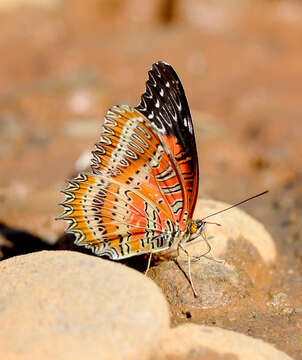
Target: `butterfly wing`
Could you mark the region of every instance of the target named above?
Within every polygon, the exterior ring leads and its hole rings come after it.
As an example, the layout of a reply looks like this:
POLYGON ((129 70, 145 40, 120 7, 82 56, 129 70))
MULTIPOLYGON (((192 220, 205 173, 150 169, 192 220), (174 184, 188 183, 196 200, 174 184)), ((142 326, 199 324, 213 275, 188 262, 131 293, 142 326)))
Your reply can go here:
POLYGON ((197 199, 199 178, 198 161, 194 130, 189 108, 185 93, 180 80, 171 65, 164 62, 159 62, 154 64, 149 72, 149 77, 146 83, 146 92, 142 95, 140 104, 135 108, 149 120, 161 135, 162 134, 164 141, 169 148, 175 160, 184 179, 186 195, 188 199, 188 218, 192 218, 197 199))
POLYGON ((168 220, 160 216, 160 210, 140 195, 125 185, 101 175, 81 174, 69 183, 69 187, 64 191, 66 198, 63 204, 66 212, 59 218, 69 221, 69 225, 66 231, 75 235, 77 245, 84 246, 91 249, 96 255, 107 256, 112 259, 122 259, 135 255, 169 248, 173 230, 173 224, 168 220), (164 230, 164 221, 169 230, 163 237, 164 230))
POLYGON ((75 234, 77 244, 91 248, 97 255, 106 255, 114 259, 120 259, 147 252, 163 250, 170 247, 177 230, 183 229, 185 225, 182 221, 187 204, 186 193, 179 175, 179 171, 160 135, 149 120, 144 117, 140 112, 127 106, 115 107, 111 109, 105 117, 101 138, 93 153, 92 166, 93 174, 82 174, 77 178, 71 181, 69 187, 64 191, 66 198, 63 204, 65 211, 60 218, 69 222, 68 232, 75 234))

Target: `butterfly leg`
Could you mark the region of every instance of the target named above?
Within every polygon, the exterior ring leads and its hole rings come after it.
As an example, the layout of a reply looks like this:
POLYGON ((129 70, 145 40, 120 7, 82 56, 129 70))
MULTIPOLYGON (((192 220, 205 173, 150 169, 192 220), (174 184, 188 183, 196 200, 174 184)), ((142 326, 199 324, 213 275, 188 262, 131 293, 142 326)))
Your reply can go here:
POLYGON ((207 253, 208 255, 211 251, 211 249, 212 249, 210 244, 207 239, 206 233, 204 232, 205 233, 201 233, 201 235, 207 246, 207 250, 201 255, 197 256, 194 256, 194 260, 197 261, 201 259, 203 257, 207 257, 207 253))
POLYGON ((183 247, 182 243, 179 243, 178 247, 182 249, 187 256, 188 258, 188 271, 189 279, 192 290, 195 297, 198 297, 198 295, 195 289, 192 278, 191 273, 191 257, 188 251, 183 247))
POLYGON ((148 272, 150 267, 152 256, 153 253, 151 251, 148 259, 148 261, 147 268, 145 272, 145 274, 146 276, 148 272))
POLYGON ((208 255, 211 251, 211 246, 207 239, 206 233, 204 232, 205 233, 201 233, 201 235, 206 244, 208 248, 206 252, 199 256, 195 257, 194 258, 195 262, 196 261, 200 260, 201 257, 204 257, 210 260, 212 260, 218 263, 221 263, 225 264, 225 260, 223 259, 219 259, 215 257, 212 255, 208 255))

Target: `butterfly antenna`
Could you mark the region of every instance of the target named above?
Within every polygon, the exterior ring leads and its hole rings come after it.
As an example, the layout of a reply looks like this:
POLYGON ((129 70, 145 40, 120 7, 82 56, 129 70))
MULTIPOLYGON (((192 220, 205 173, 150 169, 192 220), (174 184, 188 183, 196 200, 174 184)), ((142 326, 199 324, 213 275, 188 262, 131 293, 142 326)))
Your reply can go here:
POLYGON ((218 225, 216 226, 221 226, 221 224, 216 222, 207 222, 209 221, 205 222, 208 224, 218 225))
POLYGON ((269 192, 268 190, 267 190, 260 193, 248 198, 233 205, 222 210, 216 212, 207 216, 200 220, 203 221, 208 218, 221 213, 231 209, 232 208, 236 207, 253 199, 263 195, 269 192))

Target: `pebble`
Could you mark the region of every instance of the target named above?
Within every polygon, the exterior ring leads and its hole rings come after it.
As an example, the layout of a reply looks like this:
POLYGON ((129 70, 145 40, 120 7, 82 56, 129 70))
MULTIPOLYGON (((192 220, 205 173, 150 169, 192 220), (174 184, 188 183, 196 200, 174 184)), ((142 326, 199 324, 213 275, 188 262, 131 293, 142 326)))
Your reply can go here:
POLYGON ((220 360, 225 359, 250 360, 289 360, 293 359, 273 346, 262 341, 236 332, 215 327, 192 324, 185 324, 177 327, 171 330, 167 333, 166 337, 162 342, 160 348, 160 352, 163 356, 159 360, 178 359, 220 360))

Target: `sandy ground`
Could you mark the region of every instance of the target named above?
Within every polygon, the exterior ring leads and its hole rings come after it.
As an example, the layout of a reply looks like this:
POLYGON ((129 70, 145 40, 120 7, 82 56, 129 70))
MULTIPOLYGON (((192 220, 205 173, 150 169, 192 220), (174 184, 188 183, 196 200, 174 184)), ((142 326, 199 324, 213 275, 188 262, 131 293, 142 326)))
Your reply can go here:
MULTIPOLYGON (((148 70, 155 61, 164 60, 172 64, 182 80, 192 111, 199 154, 200 180, 200 197, 232 203, 269 188, 269 194, 242 207, 263 223, 276 240, 279 256, 279 279, 271 285, 275 292, 286 293, 293 305, 293 312, 272 314, 258 313, 249 318, 232 321, 226 318, 215 324, 263 339, 297 359, 302 359, 302 275, 301 271, 302 253, 301 231, 302 199, 302 120, 301 96, 302 92, 301 40, 302 36, 302 3, 293 1, 223 2, 215 1, 149 1, 142 6, 140 1, 73 0, 69 1, 44 2, 40 5, 16 6, 0 2, 0 247, 2 258, 41 249, 51 248, 63 234, 64 224, 53 220, 62 211, 57 204, 64 198, 58 191, 65 187, 65 181, 78 171, 80 156, 86 151, 91 151, 99 136, 103 117, 109 106, 122 103, 136 105, 144 88, 148 70)), ((196 323, 213 323, 213 319, 195 318, 196 323)))

